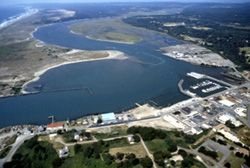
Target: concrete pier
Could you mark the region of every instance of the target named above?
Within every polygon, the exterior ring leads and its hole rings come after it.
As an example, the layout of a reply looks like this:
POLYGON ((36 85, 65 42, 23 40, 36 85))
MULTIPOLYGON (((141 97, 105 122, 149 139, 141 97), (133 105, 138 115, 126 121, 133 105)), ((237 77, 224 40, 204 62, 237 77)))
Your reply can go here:
POLYGON ((178 84, 178 85, 180 92, 188 96, 195 98, 196 96, 196 94, 191 92, 188 90, 184 90, 182 86, 182 85, 184 81, 185 80, 181 79, 178 84))

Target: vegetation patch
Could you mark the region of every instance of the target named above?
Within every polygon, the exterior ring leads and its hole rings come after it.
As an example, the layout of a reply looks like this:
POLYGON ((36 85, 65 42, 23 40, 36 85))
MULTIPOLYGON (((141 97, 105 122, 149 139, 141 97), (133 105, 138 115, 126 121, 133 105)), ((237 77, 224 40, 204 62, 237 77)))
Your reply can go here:
POLYGON ((108 41, 112 41, 117 42, 134 44, 143 41, 143 36, 139 35, 136 29, 138 29, 123 22, 117 19, 112 19, 108 20, 102 21, 103 20, 80 23, 69 26, 69 28, 73 30, 76 33, 80 34, 85 35, 93 39, 108 41))
POLYGON ((176 14, 170 15, 165 15, 149 16, 145 17, 141 16, 135 16, 123 19, 124 22, 130 24, 134 26, 141 27, 161 32, 166 33, 171 36, 177 38, 181 40, 191 41, 198 44, 203 46, 229 59, 241 67, 241 69, 250 69, 249 59, 247 59, 246 52, 249 46, 250 36, 249 29, 249 17, 250 12, 248 11, 249 5, 241 4, 243 5, 232 5, 227 9, 223 6, 218 5, 215 9, 211 6, 206 4, 198 4, 186 8, 181 12, 176 14), (182 23, 180 24, 171 24, 171 26, 166 26, 166 23, 182 23), (237 27, 241 27, 240 29, 237 27))
POLYGON ((0 159, 1 159, 7 156, 10 151, 12 147, 13 146, 9 146, 0 151, 0 159))
POLYGON ((122 153, 129 154, 133 153, 135 154, 137 158, 141 158, 146 156, 147 154, 145 150, 144 149, 141 144, 135 144, 137 145, 123 147, 111 148, 109 149, 109 153, 112 155, 116 155, 118 153, 122 153))
POLYGON ((53 165, 58 159, 58 155, 53 147, 49 142, 43 141, 38 142, 38 136, 35 136, 20 146, 14 155, 12 161, 10 162, 5 163, 3 167, 9 168, 16 167, 37 167, 37 166, 41 167, 45 167, 50 168, 55 167, 57 166, 53 165))

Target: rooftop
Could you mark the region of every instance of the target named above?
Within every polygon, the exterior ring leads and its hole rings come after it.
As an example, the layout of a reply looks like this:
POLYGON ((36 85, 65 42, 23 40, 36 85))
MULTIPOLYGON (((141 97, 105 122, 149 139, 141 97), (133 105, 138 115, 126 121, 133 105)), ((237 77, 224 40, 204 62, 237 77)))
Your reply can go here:
POLYGON ((105 113, 107 114, 102 114, 103 121, 105 122, 109 122, 116 121, 116 118, 114 113, 105 113))
POLYGON ((63 123, 52 123, 48 125, 47 124, 47 128, 49 128, 62 127, 63 125, 63 123))

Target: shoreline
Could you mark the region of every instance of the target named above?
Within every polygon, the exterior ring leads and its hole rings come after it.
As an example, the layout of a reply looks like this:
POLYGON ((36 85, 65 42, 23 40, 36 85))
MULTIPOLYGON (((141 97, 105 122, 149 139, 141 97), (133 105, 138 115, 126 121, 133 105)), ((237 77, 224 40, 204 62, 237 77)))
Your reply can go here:
POLYGON ((40 11, 37 9, 29 9, 28 12, 22 14, 16 18, 10 20, 4 21, 4 22, 0 24, 0 30, 5 28, 12 24, 13 24, 23 19, 31 16, 37 13, 38 12, 40 11))
POLYGON ((112 40, 97 39, 95 39, 90 37, 90 36, 78 33, 77 33, 70 29, 70 33, 78 35, 84 36, 88 39, 100 41, 105 42, 110 42, 114 43, 125 44, 133 45, 136 43, 130 42, 124 42, 112 40))
MULTIPOLYGON (((113 50, 102 50, 109 54, 109 56, 101 58, 93 59, 84 60, 72 61, 68 61, 61 63, 57 65, 53 65, 41 70, 34 73, 34 78, 31 80, 30 80, 22 85, 21 93, 24 94, 29 94, 30 92, 25 91, 26 86, 31 83, 39 80, 41 75, 42 75, 48 71, 55 68, 65 65, 84 62, 96 61, 103 60, 114 59, 118 59, 122 60, 123 59, 127 59, 127 58, 124 53, 119 51, 113 50)), ((72 54, 77 53, 82 51, 84 50, 80 50, 74 49, 64 54, 72 54)))
MULTIPOLYGON (((91 37, 87 35, 88 36, 84 36, 87 38, 93 40, 101 41, 105 42, 109 42, 116 43, 125 44, 134 45, 134 43, 130 42, 123 42, 111 40, 97 39, 91 38, 91 37)), ((78 35, 80 34, 76 33, 74 34, 78 34, 78 35)))

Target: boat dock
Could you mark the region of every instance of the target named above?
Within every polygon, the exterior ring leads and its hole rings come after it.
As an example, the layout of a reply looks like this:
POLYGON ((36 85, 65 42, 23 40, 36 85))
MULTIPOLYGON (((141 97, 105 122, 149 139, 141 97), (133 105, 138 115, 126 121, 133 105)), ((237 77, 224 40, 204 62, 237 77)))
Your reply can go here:
POLYGON ((196 94, 191 92, 188 90, 184 90, 182 86, 182 85, 184 81, 185 80, 181 79, 178 84, 178 85, 180 92, 184 94, 193 98, 197 97, 196 96, 196 94))

